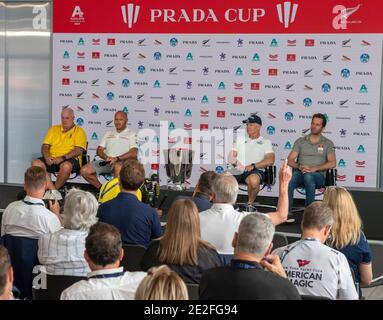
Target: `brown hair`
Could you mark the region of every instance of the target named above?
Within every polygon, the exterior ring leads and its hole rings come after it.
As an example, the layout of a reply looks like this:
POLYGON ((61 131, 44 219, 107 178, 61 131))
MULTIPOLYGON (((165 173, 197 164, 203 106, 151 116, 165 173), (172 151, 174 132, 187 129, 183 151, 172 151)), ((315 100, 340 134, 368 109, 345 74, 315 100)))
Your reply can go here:
POLYGON ((8 251, 4 246, 0 245, 0 294, 1 296, 4 292, 5 287, 7 282, 8 271, 11 266, 10 255, 9 257, 8 251))
POLYGON ((145 171, 143 165, 136 159, 126 159, 122 165, 119 177, 120 177, 120 183, 123 189, 130 191, 134 190, 135 191, 143 184, 145 177, 145 171))
POLYGON ((24 183, 27 189, 38 190, 44 187, 46 183, 46 172, 43 168, 36 166, 32 166, 26 170, 24 176, 24 183))
POLYGON ((323 204, 323 203, 319 201, 315 201, 305 208, 302 223, 302 227, 305 229, 310 229, 314 228, 320 230, 327 226, 332 226, 334 221, 333 217, 333 213, 331 209, 323 204))
POLYGON ((206 171, 200 175, 200 177, 198 181, 198 187, 201 193, 211 196, 213 195, 212 186, 213 180, 217 177, 217 173, 216 173, 213 171, 206 171))
POLYGON ((215 247, 201 239, 200 224, 200 220, 198 210, 194 202, 188 199, 180 199, 173 202, 168 212, 167 223, 164 235, 160 242, 160 246, 159 261, 165 264, 186 265, 198 265, 198 250, 201 248, 206 249, 215 247))
POLYGON ((137 289, 135 296, 135 300, 188 300, 188 293, 186 285, 182 279, 177 273, 173 271, 166 265, 162 265, 162 266, 150 268, 147 275, 141 282, 137 289))

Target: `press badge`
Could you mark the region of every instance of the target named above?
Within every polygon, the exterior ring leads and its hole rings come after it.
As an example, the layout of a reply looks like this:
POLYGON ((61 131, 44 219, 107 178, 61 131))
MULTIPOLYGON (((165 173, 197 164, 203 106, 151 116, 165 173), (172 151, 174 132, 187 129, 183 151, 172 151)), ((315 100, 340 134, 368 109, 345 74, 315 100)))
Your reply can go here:
POLYGON ((318 153, 323 154, 324 150, 324 147, 321 143, 319 146, 318 144, 317 151, 318 153))

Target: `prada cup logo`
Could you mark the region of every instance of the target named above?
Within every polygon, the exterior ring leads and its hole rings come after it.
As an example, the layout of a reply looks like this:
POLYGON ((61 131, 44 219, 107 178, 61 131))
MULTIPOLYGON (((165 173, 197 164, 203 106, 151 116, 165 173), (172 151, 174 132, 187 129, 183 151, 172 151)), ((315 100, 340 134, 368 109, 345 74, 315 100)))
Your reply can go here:
POLYGON ((293 4, 292 6, 291 2, 285 2, 282 4, 278 4, 277 7, 278 14, 279 20, 284 26, 284 28, 288 28, 290 23, 291 24, 295 21, 296 13, 298 8, 298 4, 293 4))
POLYGON ((348 21, 348 18, 354 13, 361 7, 360 3, 358 6, 350 8, 346 8, 346 7, 342 5, 338 5, 334 6, 332 12, 334 14, 338 14, 333 18, 333 22, 332 24, 334 29, 338 30, 341 29, 347 29, 347 24, 350 23, 361 23, 361 21, 348 21))
POLYGON ((136 5, 129 3, 131 4, 123 5, 122 4, 121 9, 124 23, 127 24, 129 28, 132 28, 133 24, 135 24, 137 21, 140 9, 140 6, 138 5, 134 6, 136 5))

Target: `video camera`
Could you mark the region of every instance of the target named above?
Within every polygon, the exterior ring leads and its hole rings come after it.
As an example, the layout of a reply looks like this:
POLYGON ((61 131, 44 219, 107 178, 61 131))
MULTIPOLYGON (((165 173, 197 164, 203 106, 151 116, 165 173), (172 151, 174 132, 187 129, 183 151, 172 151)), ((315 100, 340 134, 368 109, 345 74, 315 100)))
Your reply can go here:
POLYGON ((155 207, 156 201, 159 197, 160 193, 160 187, 158 174, 152 174, 149 178, 145 178, 144 182, 140 189, 142 193, 142 201, 147 204, 153 207, 155 207))

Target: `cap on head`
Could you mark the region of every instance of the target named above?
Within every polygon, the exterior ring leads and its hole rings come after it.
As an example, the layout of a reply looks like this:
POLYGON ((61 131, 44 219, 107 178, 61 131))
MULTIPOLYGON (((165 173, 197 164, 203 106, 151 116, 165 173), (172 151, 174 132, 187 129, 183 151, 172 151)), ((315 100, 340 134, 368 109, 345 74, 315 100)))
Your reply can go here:
POLYGON ((262 125, 262 121, 260 117, 258 116, 259 115, 253 114, 251 115, 246 119, 241 122, 248 124, 249 123, 258 123, 256 124, 262 125))

